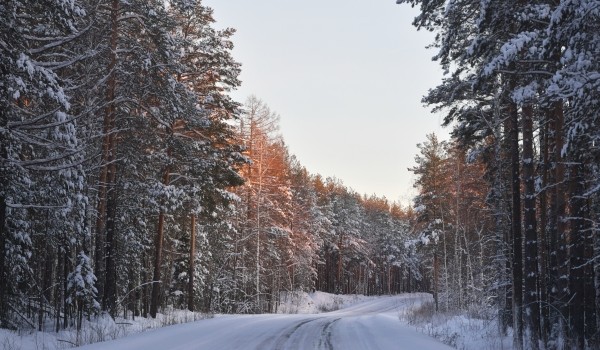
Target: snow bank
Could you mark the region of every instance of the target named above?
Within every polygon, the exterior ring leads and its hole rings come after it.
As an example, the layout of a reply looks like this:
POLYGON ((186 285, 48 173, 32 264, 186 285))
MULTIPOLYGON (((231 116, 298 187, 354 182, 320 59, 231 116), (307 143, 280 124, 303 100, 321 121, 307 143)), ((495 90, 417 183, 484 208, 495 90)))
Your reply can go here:
POLYGON ((363 301, 370 300, 379 297, 373 296, 368 297, 363 295, 339 295, 321 292, 316 292, 310 293, 295 291, 297 292, 282 292, 280 296, 280 304, 276 313, 289 314, 314 314, 333 311, 341 309, 363 301))
POLYGON ((405 313, 400 317, 403 322, 413 327, 418 331, 441 341, 446 344, 458 349, 469 350, 512 350, 512 334, 502 335, 500 331, 500 326, 496 318, 484 319, 475 317, 471 317, 466 314, 460 313, 436 313, 434 310, 433 297, 429 294, 424 294, 420 300, 412 306, 406 309, 405 313))
POLYGON ((52 331, 52 322, 48 322, 48 331, 38 331, 32 330, 15 332, 0 328, 0 350, 43 350, 70 349, 77 345, 91 344, 120 338, 169 325, 191 322, 209 317, 209 315, 183 310, 167 309, 164 314, 159 313, 156 318, 135 317, 135 320, 118 317, 114 319, 105 314, 94 318, 90 321, 85 320, 79 333, 73 329, 62 330, 57 333, 52 331))

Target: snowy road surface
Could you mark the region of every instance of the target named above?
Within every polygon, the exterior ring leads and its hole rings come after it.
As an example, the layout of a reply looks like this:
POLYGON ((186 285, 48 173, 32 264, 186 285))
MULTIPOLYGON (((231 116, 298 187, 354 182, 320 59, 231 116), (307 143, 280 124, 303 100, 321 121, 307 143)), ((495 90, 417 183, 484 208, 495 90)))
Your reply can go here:
POLYGON ((94 349, 127 350, 139 349, 146 350, 195 350, 212 349, 219 350, 240 349, 275 350, 298 349, 329 349, 350 350, 354 349, 385 350, 438 350, 453 349, 399 322, 398 314, 415 302, 415 296, 409 295, 400 296, 383 297, 359 303, 341 310, 320 314, 285 315, 277 314, 251 315, 226 315, 190 323, 166 327, 134 335, 108 342, 98 343, 78 348, 88 350, 94 349))

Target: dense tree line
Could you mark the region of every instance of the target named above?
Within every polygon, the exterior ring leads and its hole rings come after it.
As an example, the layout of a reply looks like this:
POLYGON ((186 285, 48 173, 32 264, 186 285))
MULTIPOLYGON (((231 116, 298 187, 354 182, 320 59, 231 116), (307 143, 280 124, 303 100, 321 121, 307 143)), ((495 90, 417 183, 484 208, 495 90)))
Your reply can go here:
POLYGON ((226 205, 231 199, 225 188, 243 183, 236 169, 245 162, 229 123, 239 112, 239 105, 231 100, 226 91, 238 85, 239 65, 230 56, 232 30, 218 31, 212 28, 212 11, 195 1, 59 1, 48 3, 33 1, 7 1, 0 5, 1 22, 1 131, 0 245, 2 249, 0 264, 0 322, 3 327, 28 326, 42 328, 46 320, 54 319, 56 330, 81 321, 83 316, 104 311, 114 316, 119 310, 149 313, 153 316, 164 303, 163 292, 169 285, 163 277, 173 262, 165 257, 177 237, 166 237, 168 232, 189 236, 189 218, 210 216, 214 207, 226 205))
POLYGON ((226 219, 203 223, 203 228, 209 245, 204 253, 210 253, 209 271, 201 287, 201 297, 204 309, 222 312, 277 312, 281 296, 288 292, 319 290, 334 293, 388 294, 424 288, 421 268, 418 263, 419 256, 415 245, 405 245, 413 233, 408 215, 398 204, 390 204, 385 198, 362 196, 345 186, 338 180, 311 174, 289 153, 278 131, 278 117, 263 101, 250 96, 236 125, 237 142, 243 145, 243 154, 249 161, 240 170, 245 184, 231 189, 237 199, 223 211, 226 219))
MULTIPOLYGON (((460 307, 464 297, 455 282, 468 277, 468 268, 458 268, 476 256, 463 246, 475 242, 483 252, 482 275, 486 293, 477 293, 479 301, 497 305, 505 326, 513 329, 515 349, 597 348, 600 343, 598 336, 600 293, 599 179, 598 166, 600 162, 599 142, 600 60, 600 3, 596 0, 570 1, 478 1, 466 0, 444 1, 398 0, 421 8, 414 22, 415 27, 435 32, 436 59, 447 73, 442 83, 429 92, 423 100, 445 115, 445 124, 452 126, 452 144, 446 148, 431 136, 422 147, 421 162, 413 171, 419 175, 420 196, 416 199, 423 235, 433 236, 434 244, 431 248, 433 279, 439 307, 460 307), (478 227, 468 229, 468 235, 476 235, 481 228, 480 241, 456 239, 466 219, 473 222, 473 216, 460 218, 462 195, 457 189, 467 186, 464 178, 460 184, 452 182, 450 174, 459 174, 475 166, 484 183, 470 189, 479 188, 478 200, 468 203, 481 212, 478 227)), ((475 278, 470 288, 479 289, 475 278)))
POLYGON ((277 135, 277 117, 262 101, 251 97, 245 107, 231 99, 229 91, 239 85, 240 65, 231 57, 231 29, 215 30, 211 10, 195 0, 150 1, 88 0, 62 0, 49 2, 9 0, 0 5, 0 327, 37 329, 81 327, 83 319, 102 313, 129 317, 155 315, 167 306, 215 312, 275 312, 282 292, 315 289, 338 293, 394 293, 425 288, 416 245, 404 244, 412 232, 406 212, 384 198, 361 196, 337 181, 310 174, 288 151, 281 137, 277 135))
POLYGON ((496 266, 493 258, 496 254, 497 238, 490 235, 494 224, 485 200, 488 187, 484 179, 484 169, 481 163, 465 163, 465 153, 457 147, 439 140, 435 134, 429 134, 426 142, 419 144, 420 154, 415 157, 416 166, 410 169, 417 177, 414 185, 418 190, 418 194, 414 199, 414 224, 415 238, 424 263, 431 268, 425 273, 431 284, 428 290, 433 293, 435 309, 439 311, 474 310, 481 307, 486 297, 491 295, 497 281, 495 273, 496 266))

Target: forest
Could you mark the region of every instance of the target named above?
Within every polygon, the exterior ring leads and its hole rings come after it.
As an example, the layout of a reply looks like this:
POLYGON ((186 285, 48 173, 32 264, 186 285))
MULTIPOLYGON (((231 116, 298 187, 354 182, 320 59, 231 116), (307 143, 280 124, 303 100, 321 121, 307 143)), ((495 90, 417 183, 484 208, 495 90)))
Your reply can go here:
POLYGON ((230 95, 239 86, 240 65, 232 55, 234 28, 216 30, 213 11, 198 0, 7 0, 0 3, 0 263, 0 329, 80 328, 83 321, 102 314, 127 318, 155 316, 166 308, 196 310, 208 313, 276 313, 283 292, 304 291, 373 295, 419 292, 432 293, 436 312, 467 313, 475 317, 497 318, 505 334, 512 334, 514 349, 596 349, 600 343, 600 0, 506 1, 476 0, 397 0, 399 12, 407 4, 420 9, 413 26, 435 33, 434 58, 444 70, 444 79, 423 98, 451 131, 450 141, 433 134, 424 135, 412 169, 417 194, 408 208, 375 194, 359 194, 339 180, 311 173, 291 154, 278 130, 279 115, 255 95, 237 102, 230 95))

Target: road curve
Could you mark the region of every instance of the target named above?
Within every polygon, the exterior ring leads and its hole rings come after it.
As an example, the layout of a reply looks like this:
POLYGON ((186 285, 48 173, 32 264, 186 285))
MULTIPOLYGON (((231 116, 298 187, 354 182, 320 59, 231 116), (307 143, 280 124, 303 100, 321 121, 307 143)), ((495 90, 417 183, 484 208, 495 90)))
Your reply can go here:
POLYGON ((446 350, 451 348, 404 325, 399 321, 398 314, 414 302, 418 296, 410 295, 382 297, 359 303, 341 310, 320 314, 286 315, 224 315, 209 319, 185 324, 170 326, 107 342, 93 344, 78 348, 84 350, 98 350, 102 349, 119 350, 167 350, 241 349, 274 350, 315 349, 324 350, 412 350, 446 350))

